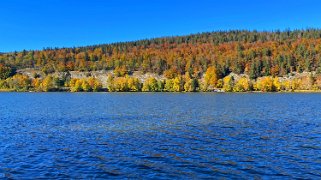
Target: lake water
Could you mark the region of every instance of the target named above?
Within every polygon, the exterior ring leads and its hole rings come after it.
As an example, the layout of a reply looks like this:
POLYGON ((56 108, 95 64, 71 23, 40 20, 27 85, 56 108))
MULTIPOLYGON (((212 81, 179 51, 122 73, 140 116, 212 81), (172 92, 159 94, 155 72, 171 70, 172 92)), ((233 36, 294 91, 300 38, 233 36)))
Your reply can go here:
POLYGON ((253 93, 243 94, 197 93, 39 93, 0 93, 0 178, 12 178, 16 179, 27 178, 147 178, 218 178, 222 177, 235 178, 313 178, 320 178, 321 174, 321 94, 263 94, 253 93))

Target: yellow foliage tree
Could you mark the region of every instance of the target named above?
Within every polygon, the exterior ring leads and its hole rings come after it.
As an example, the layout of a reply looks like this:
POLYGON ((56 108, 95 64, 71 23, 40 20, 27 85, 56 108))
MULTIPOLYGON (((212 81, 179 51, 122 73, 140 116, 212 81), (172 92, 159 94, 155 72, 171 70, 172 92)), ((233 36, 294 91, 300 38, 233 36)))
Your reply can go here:
POLYGON ((173 91, 173 79, 167 79, 165 82, 165 91, 166 91, 170 92, 173 91))
POLYGON ((218 79, 217 69, 213 66, 212 66, 208 68, 207 68, 204 78, 204 89, 209 90, 207 89, 212 89, 216 86, 218 79))
POLYGON ((28 90, 31 84, 31 83, 30 79, 26 76, 21 74, 17 74, 13 76, 13 77, 6 79, 6 83, 7 83, 10 89, 13 89, 17 91, 24 91, 28 90))
POLYGON ((73 92, 77 92, 82 91, 82 80, 80 79, 71 79, 70 84, 70 91, 73 92))
POLYGON ((273 82, 274 90, 277 91, 281 91, 282 89, 282 85, 278 77, 274 77, 276 78, 273 78, 273 82))
POLYGON ((150 78, 148 78, 143 84, 143 86, 142 91, 147 92, 154 92, 159 91, 158 83, 156 79, 152 77, 150 78))
POLYGON ((185 78, 184 91, 187 92, 195 92, 198 85, 197 80, 190 77, 190 75, 187 71, 185 74, 185 78))
POLYGON ((177 77, 173 79, 173 84, 172 91, 177 92, 179 92, 183 91, 183 87, 184 83, 183 78, 180 76, 177 77))
POLYGON ((84 92, 88 92, 92 90, 90 84, 85 80, 83 80, 81 86, 81 87, 84 92))
POLYGON ((97 79, 93 77, 90 77, 87 81, 92 91, 96 92, 101 90, 102 89, 102 85, 100 81, 97 79))
POLYGON ((112 75, 108 75, 107 80, 107 87, 108 91, 113 92, 115 91, 114 82, 114 77, 112 75))
POLYGON ((32 87, 33 87, 35 91, 42 91, 40 85, 41 87, 41 79, 40 78, 36 78, 32 80, 32 87))
POLYGON ((54 78, 51 76, 46 76, 42 81, 40 85, 41 89, 41 91, 47 92, 54 89, 55 87, 54 82, 54 78))
POLYGON ((232 92, 233 90, 234 84, 234 80, 233 76, 229 76, 231 75, 224 77, 223 80, 223 90, 226 92, 232 92))
POLYGON ((112 78, 114 77, 108 77, 108 82, 107 80, 108 86, 108 90, 112 92, 114 91, 118 92, 122 92, 133 91, 131 92, 140 91, 141 89, 141 84, 138 78, 130 77, 128 75, 124 77, 112 78))
POLYGON ((245 77, 243 77, 239 79, 235 85, 233 89, 234 92, 246 92, 251 90, 251 82, 245 77))
POLYGON ((126 76, 127 80, 129 91, 135 92, 140 91, 141 87, 141 84, 138 78, 131 77, 127 77, 126 76))
POLYGON ((265 92, 270 92, 274 91, 273 80, 273 78, 271 77, 262 77, 264 78, 260 78, 256 81, 255 86, 255 90, 265 92))

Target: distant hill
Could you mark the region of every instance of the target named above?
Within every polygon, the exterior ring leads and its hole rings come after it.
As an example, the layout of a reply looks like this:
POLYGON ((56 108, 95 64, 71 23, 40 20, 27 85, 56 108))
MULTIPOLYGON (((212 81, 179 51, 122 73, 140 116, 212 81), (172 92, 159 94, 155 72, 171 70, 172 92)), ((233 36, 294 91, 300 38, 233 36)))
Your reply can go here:
POLYGON ((222 78, 231 72, 239 74, 244 73, 249 75, 253 78, 269 75, 284 75, 290 72, 320 71, 321 59, 321 30, 317 29, 308 29, 305 30, 265 32, 251 31, 225 31, 201 33, 184 36, 167 37, 109 44, 72 48, 48 48, 41 51, 26 51, 3 54, 0 55, 0 63, 19 69, 26 68, 34 68, 39 69, 47 73, 71 71, 115 70, 124 71, 138 71, 162 74, 171 77, 188 72, 194 76, 199 76, 206 71, 209 66, 216 66, 218 73, 222 78))

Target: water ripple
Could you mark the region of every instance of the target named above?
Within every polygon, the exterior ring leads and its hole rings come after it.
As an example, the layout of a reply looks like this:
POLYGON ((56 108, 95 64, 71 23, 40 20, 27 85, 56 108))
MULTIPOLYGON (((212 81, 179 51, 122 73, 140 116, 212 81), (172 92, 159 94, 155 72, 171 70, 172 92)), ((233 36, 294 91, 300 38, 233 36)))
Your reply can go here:
POLYGON ((315 179, 320 178, 321 166, 320 146, 321 134, 321 111, 316 107, 321 107, 321 94, 207 94, 133 93, 115 94, 99 93, 85 94, 55 93, 0 93, 0 178, 19 179, 31 178, 56 179, 148 178, 152 179, 229 178, 239 179, 256 178, 290 179, 294 178, 315 179))

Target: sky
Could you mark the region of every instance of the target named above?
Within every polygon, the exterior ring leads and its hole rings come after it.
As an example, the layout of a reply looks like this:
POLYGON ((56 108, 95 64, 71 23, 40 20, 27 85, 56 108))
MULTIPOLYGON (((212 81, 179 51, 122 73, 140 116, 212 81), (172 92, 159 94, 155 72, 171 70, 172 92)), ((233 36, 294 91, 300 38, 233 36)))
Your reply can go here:
POLYGON ((8 52, 25 50, 40 50, 47 47, 72 47, 128 41, 158 37, 178 35, 187 35, 193 33, 223 30, 239 29, 254 30, 266 30, 270 31, 274 30, 316 28, 321 28, 321 0, 315 0, 196 0, 0 0, 0 52, 8 52))

